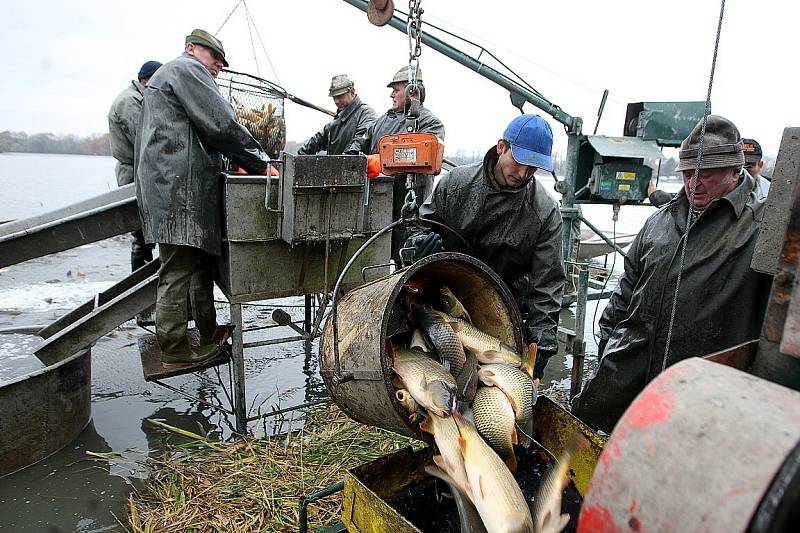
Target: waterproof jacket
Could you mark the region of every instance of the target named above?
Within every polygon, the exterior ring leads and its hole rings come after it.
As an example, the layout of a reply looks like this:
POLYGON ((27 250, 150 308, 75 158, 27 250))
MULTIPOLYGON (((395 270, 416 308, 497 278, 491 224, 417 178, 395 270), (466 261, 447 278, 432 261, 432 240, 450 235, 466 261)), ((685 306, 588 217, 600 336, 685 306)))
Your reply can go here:
MULTIPOLYGON (((557 329, 565 276, 563 267, 562 234, 562 219, 556 202, 535 177, 519 188, 498 188, 492 176, 498 155, 494 147, 488 151, 482 162, 456 167, 440 180, 430 197, 420 209, 421 216, 441 222, 458 232, 472 247, 472 256, 482 261, 492 268, 508 286, 522 314, 526 343, 538 342, 540 351, 550 354, 557 352, 557 329)), ((450 232, 440 229, 434 230, 442 236, 445 250, 469 253, 450 232)))
POLYGON ((117 160, 115 170, 118 186, 134 183, 134 149, 136 137, 142 106, 143 94, 145 87, 137 80, 133 80, 130 85, 119 94, 113 103, 108 113, 109 135, 112 156, 117 160))
POLYGON ((298 150, 298 155, 312 155, 325 150, 328 155, 341 155, 355 137, 362 137, 377 119, 376 112, 368 105, 362 101, 357 95, 352 102, 342 110, 338 111, 334 119, 325 125, 322 130, 318 132, 304 143, 298 150))
MULTIPOLYGON (((349 154, 378 154, 378 143, 381 137, 406 131, 406 117, 404 113, 390 109, 375 122, 363 135, 354 137, 345 152, 349 154)), ((425 107, 421 107, 417 131, 421 133, 432 133, 444 142, 445 136, 445 128, 441 121, 425 107)))
MULTIPOLYGON (((573 401, 573 413, 596 427, 609 432, 633 399, 662 369, 681 255, 680 244, 683 238, 690 203, 682 189, 675 199, 648 219, 631 245, 625 261, 625 270, 599 322, 601 345, 605 345, 597 372, 573 401)), ((759 337, 771 283, 771 277, 751 270, 750 265, 764 210, 765 198, 755 193, 754 180, 745 172, 741 172, 739 185, 725 196, 714 201, 691 223, 666 367, 692 356, 702 356, 759 337)))
POLYGON ((150 80, 145 91, 136 155, 137 195, 146 242, 194 246, 217 256, 221 251, 222 207, 222 154, 252 174, 262 174, 267 166, 268 158, 252 135, 239 123, 231 106, 222 96, 213 78, 203 64, 193 57, 186 53, 159 68, 150 80))

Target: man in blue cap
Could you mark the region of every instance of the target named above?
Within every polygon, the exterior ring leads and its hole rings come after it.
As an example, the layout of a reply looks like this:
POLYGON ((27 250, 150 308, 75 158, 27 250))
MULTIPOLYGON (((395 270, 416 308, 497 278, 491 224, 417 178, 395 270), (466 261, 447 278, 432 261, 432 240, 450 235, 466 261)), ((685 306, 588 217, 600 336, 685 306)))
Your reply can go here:
MULTIPOLYGON (((142 105, 144 91, 152 75, 163 65, 159 61, 150 61, 144 62, 139 71, 136 80, 132 80, 128 87, 119 94, 113 103, 108 113, 109 131, 109 137, 112 155, 118 160, 115 169, 118 185, 123 186, 134 182, 134 148, 142 105)), ((145 243, 141 229, 132 232, 131 255, 131 270, 134 271, 151 261, 154 245, 145 243)))
MULTIPOLYGON (((524 321, 524 336, 527 343, 538 343, 536 377, 541 377, 547 360, 559 350, 556 335, 565 276, 562 255, 562 219, 556 202, 533 175, 538 170, 552 172, 552 131, 549 124, 539 115, 524 114, 514 119, 507 127, 502 137, 486 154, 482 162, 456 167, 440 181, 420 210, 421 217, 441 222, 458 232, 472 247, 471 255, 489 265, 506 283, 519 307, 524 321)), ((414 260, 444 249, 451 251, 463 251, 456 238, 443 231, 441 235, 435 232, 424 232, 411 237, 406 245, 414 248, 414 260)))

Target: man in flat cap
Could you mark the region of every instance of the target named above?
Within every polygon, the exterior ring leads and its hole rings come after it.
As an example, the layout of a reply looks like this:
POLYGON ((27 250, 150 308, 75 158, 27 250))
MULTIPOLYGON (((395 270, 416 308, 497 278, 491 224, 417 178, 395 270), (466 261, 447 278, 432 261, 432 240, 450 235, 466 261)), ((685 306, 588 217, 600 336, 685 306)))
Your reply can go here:
POLYGON ((686 358, 705 355, 759 337, 771 283, 770 277, 751 270, 750 265, 764 210, 765 199, 756 194, 754 179, 741 169, 745 163, 739 131, 731 121, 711 114, 707 119, 702 154, 700 150, 701 120, 681 145, 678 170, 683 173, 684 187, 675 199, 648 219, 629 248, 624 272, 600 320, 600 364, 596 373, 572 403, 573 414, 608 433, 638 393, 665 368, 686 358), (669 354, 665 352, 679 272, 681 277, 669 354), (683 262, 681 258, 681 244, 685 237, 687 243, 683 262), (691 231, 686 233, 687 216, 691 231))
POLYGON ((337 109, 335 117, 318 132, 304 143, 298 150, 298 155, 313 155, 323 151, 330 155, 341 155, 354 138, 363 136, 375 122, 377 118, 375 111, 368 105, 362 101, 355 91, 354 84, 345 73, 332 77, 328 97, 332 97, 337 109))
MULTIPOLYGON (((379 150, 378 143, 383 136, 398 133, 405 133, 410 122, 407 114, 411 104, 406 91, 409 84, 409 66, 399 69, 387 86, 391 91, 392 107, 373 124, 364 135, 353 138, 345 153, 350 154, 377 154, 379 150)), ((445 136, 445 128, 441 121, 423 105, 426 95, 421 68, 417 67, 415 80, 418 88, 419 112, 415 131, 421 133, 432 133, 444 142, 445 136)), ((406 193, 406 176, 401 174, 394 177, 393 221, 400 219, 406 193)), ((433 176, 423 176, 419 175, 415 183, 415 192, 418 206, 422 204, 433 188, 433 176)), ((392 257, 399 259, 398 252, 406 238, 406 232, 400 229, 395 229, 392 234, 392 257)))
MULTIPOLYGON (((754 139, 742 138, 743 152, 745 160, 744 168, 754 180, 755 189, 757 194, 762 197, 767 197, 771 184, 770 180, 760 174, 764 166, 762 158, 762 152, 760 144, 754 139)), ((660 207, 670 201, 678 195, 673 193, 669 193, 656 188, 655 181, 651 179, 648 189, 648 196, 650 203, 656 207, 660 207)))
POLYGON ((156 334, 162 353, 162 363, 166 366, 180 366, 205 361, 217 355, 220 349, 212 340, 216 327, 216 315, 213 300, 213 278, 217 255, 221 254, 222 208, 221 204, 222 184, 220 176, 223 154, 251 174, 262 174, 267 169, 269 158, 249 132, 239 123, 231 105, 223 98, 214 80, 222 68, 228 66, 222 42, 204 30, 194 30, 186 37, 184 53, 160 68, 151 79, 144 93, 141 126, 137 140, 135 157, 137 193, 145 241, 159 244, 160 265, 156 309, 156 334), (187 297, 191 304, 194 320, 201 337, 200 346, 190 346, 186 336, 188 316, 187 297))
MULTIPOLYGON (((108 112, 109 136, 112 154, 117 161, 115 171, 118 185, 123 186, 134 182, 134 149, 142 106, 143 94, 152 75, 163 65, 159 62, 150 60, 144 63, 138 72, 137 80, 133 80, 117 97, 108 112)), ((155 245, 146 243, 142 232, 140 228, 132 233, 131 254, 131 270, 134 271, 153 260, 152 253, 155 245)))

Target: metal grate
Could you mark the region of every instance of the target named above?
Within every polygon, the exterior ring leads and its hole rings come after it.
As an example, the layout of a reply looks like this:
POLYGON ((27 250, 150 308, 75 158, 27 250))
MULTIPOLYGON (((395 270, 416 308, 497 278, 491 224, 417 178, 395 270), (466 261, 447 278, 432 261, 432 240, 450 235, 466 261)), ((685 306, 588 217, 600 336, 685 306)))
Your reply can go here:
POLYGON ((248 74, 225 70, 217 76, 217 83, 223 96, 231 103, 240 121, 261 145, 265 152, 273 159, 277 159, 284 148, 286 143, 286 127, 284 113, 284 100, 286 93, 282 88, 266 80, 248 74))

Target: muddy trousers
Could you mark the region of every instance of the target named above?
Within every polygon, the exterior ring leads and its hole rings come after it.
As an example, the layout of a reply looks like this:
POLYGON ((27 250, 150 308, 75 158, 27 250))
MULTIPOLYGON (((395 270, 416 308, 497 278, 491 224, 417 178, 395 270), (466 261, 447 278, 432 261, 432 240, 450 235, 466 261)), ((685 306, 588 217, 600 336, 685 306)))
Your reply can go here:
POLYGON ((156 335, 163 354, 182 355, 188 354, 190 349, 187 337, 188 307, 190 301, 192 314, 201 336, 201 345, 210 343, 216 328, 216 315, 213 299, 213 276, 215 264, 214 256, 198 248, 188 246, 159 243, 160 267, 158 273, 156 312, 156 335))
POLYGON ((147 263, 153 260, 153 251, 155 247, 155 244, 147 244, 145 242, 142 230, 140 229, 131 233, 132 238, 131 247, 131 270, 132 272, 139 269, 147 263))

